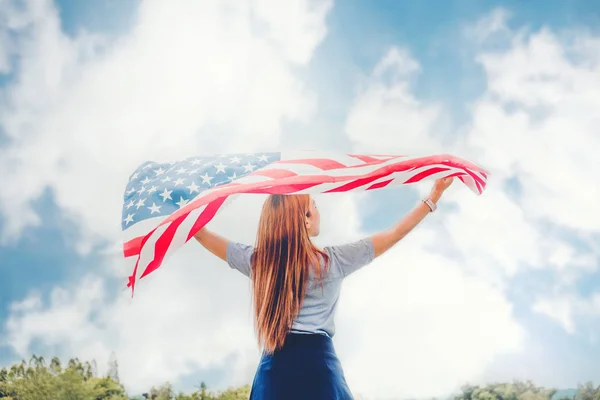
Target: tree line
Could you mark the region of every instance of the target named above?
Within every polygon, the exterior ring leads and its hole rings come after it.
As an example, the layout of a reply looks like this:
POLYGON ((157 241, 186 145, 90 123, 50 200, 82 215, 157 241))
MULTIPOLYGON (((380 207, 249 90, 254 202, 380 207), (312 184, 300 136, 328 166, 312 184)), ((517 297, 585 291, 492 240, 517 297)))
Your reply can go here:
MULTIPOLYGON (((33 356, 28 362, 23 361, 8 368, 0 369, 0 400, 247 400, 250 393, 250 385, 237 388, 232 388, 219 392, 212 391, 202 382, 194 392, 186 394, 175 391, 170 383, 152 387, 146 392, 138 396, 129 396, 120 381, 118 370, 118 363, 114 354, 110 357, 107 375, 98 376, 96 362, 81 362, 78 358, 70 359, 64 366, 58 357, 54 357, 48 363, 43 357, 33 356)), ((491 384, 478 386, 467 385, 462 388, 460 393, 446 400, 600 400, 600 386, 596 386, 589 382, 580 386, 571 395, 562 395, 555 389, 539 387, 530 382, 515 381, 510 383, 491 384)))

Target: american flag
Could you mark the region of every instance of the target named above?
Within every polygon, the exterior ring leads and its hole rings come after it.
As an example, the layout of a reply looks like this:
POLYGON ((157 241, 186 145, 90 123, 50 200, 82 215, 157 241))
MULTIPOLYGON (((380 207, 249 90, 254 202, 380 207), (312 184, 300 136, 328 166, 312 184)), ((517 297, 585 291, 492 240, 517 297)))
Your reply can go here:
POLYGON ((270 194, 328 193, 378 189, 393 185, 414 183, 429 178, 456 177, 477 194, 482 194, 489 174, 480 167, 466 160, 449 155, 418 157, 383 155, 334 154, 309 152, 293 153, 270 152, 266 153, 234 154, 194 157, 171 163, 145 162, 131 175, 125 191, 122 216, 123 248, 125 257, 136 257, 136 264, 127 284, 133 292, 136 282, 159 268, 165 259, 189 240, 206 224, 210 221, 229 196, 243 193, 270 194))

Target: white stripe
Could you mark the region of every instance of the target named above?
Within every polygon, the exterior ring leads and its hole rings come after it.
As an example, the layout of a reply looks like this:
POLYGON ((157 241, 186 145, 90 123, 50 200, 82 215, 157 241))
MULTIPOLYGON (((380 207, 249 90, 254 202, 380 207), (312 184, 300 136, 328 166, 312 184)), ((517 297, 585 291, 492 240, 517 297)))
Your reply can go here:
POLYGON ((121 236, 124 243, 143 235, 147 234, 151 230, 157 226, 165 219, 170 215, 164 215, 166 216, 155 217, 149 218, 145 220, 139 222, 131 226, 122 232, 121 236))
POLYGON ((265 170, 274 169, 281 169, 290 171, 302 176, 309 175, 326 175, 334 177, 360 176, 368 174, 374 171, 389 165, 394 164, 400 161, 406 161, 413 158, 398 158, 396 159, 391 159, 382 163, 374 165, 368 165, 360 162, 365 165, 363 167, 347 168, 340 168, 328 170, 323 170, 311 165, 298 163, 282 164, 273 163, 261 168, 265 170))
POLYGON ((142 248, 140 254, 140 258, 138 264, 138 268, 136 274, 135 280, 137 281, 149 264, 154 258, 154 254, 156 242, 165 231, 168 228, 169 224, 164 225, 159 227, 148 239, 145 244, 142 248))
POLYGON ((167 251, 165 255, 165 260, 172 255, 172 253, 178 249, 186 243, 187 237, 196 221, 206 207, 206 205, 194 210, 188 214, 184 220, 180 225, 177 230, 167 251))
POLYGON ((281 153, 281 161, 291 161, 299 159, 329 159, 338 162, 347 166, 361 165, 365 162, 357 158, 349 156, 349 155, 332 152, 303 150, 293 151, 285 151, 281 153))

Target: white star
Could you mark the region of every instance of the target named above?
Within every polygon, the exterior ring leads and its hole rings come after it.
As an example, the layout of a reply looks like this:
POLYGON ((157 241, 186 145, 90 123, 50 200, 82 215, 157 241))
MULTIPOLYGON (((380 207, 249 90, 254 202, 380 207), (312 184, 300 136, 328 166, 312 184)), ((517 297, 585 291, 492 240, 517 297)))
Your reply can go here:
POLYGON ((184 198, 180 196, 180 201, 174 204, 177 204, 180 208, 186 205, 189 201, 190 200, 182 199, 184 198))
POLYGON ((151 163, 146 165, 145 165, 143 169, 145 170, 151 168, 153 164, 151 163))
POLYGON ((201 160, 199 159, 195 159, 190 163, 193 165, 197 165, 201 164, 201 160))
POLYGON ((168 176, 164 176, 166 177, 162 179, 161 182, 165 183, 166 182, 171 181, 171 178, 168 176))
POLYGON ((128 192, 127 190, 126 194, 129 195, 133 193, 134 191, 135 193, 135 189, 132 187, 128 192))
POLYGON ((206 162, 202 165, 204 166, 208 166, 213 164, 213 161, 209 161, 207 162, 206 162))
POLYGON ((230 161, 232 163, 238 163, 242 160, 239 157, 235 156, 231 158, 230 161))
POLYGON ((268 156, 264 155, 262 155, 258 157, 259 161, 267 162, 268 160, 268 156))
POLYGON ((161 175, 166 172, 166 171, 161 168, 163 167, 158 168, 160 169, 153 171, 155 172, 157 176, 161 175))
POLYGON ((138 209, 143 206, 144 206, 145 200, 147 199, 140 199, 136 205, 136 209, 138 209))
POLYGON ((195 168, 197 169, 193 169, 188 172, 189 175, 192 175, 199 172, 199 169, 195 168))
POLYGON ((131 201, 126 205, 126 209, 128 209, 136 204, 135 203, 133 200, 129 200, 131 201))
POLYGON ((163 206, 158 206, 153 202, 152 206, 148 207, 147 207, 151 212, 151 214, 158 213, 160 213, 160 208, 163 206))
POLYGON ((163 197, 163 202, 167 200, 167 198, 171 200, 172 200, 171 196, 172 190, 168 191, 165 187, 164 192, 158 195, 163 197))
POLYGON ((134 173, 130 179, 130 181, 134 180, 138 178, 139 174, 137 171, 136 173, 134 173))
POLYGON ((149 183, 150 181, 151 180, 147 177, 145 177, 145 179, 140 182, 145 185, 149 183))
POLYGON ((152 186, 148 191, 149 194, 154 192, 158 190, 158 187, 156 186, 152 186))
POLYGON ((248 164, 244 166, 245 170, 244 172, 248 172, 253 171, 253 169, 256 167, 250 163, 248 163, 248 164))
POLYGON ((198 192, 199 194, 199 190, 197 189, 201 188, 194 183, 196 182, 191 182, 193 183, 189 186, 186 187, 189 189, 190 189, 190 194, 194 193, 192 192, 198 192))
POLYGON ((141 195, 146 189, 145 186, 143 186, 140 188, 141 189, 136 192, 141 195))
POLYGON ((181 168, 176 171, 178 175, 179 174, 182 174, 186 172, 186 169, 182 167, 179 167, 181 168))
POLYGON ((231 183, 232 182, 236 179, 237 179, 237 178, 235 171, 231 177, 228 177, 228 179, 231 183))
POLYGON ((226 166, 224 164, 220 163, 217 165, 215 165, 216 170, 217 168, 217 173, 221 172, 225 173, 225 170, 226 166))
POLYGON ((184 179, 178 178, 174 183, 175 187, 176 186, 180 184, 183 184, 184 183, 184 179))
POLYGON ((210 185, 211 183, 211 179, 212 181, 213 177, 209 177, 207 172, 206 174, 205 172, 205 175, 201 176, 201 177, 203 181, 203 183, 209 184, 210 185))
POLYGON ((127 226, 129 223, 133 222, 133 217, 135 214, 135 213, 133 214, 128 214, 126 218, 122 221, 125 222, 127 226))

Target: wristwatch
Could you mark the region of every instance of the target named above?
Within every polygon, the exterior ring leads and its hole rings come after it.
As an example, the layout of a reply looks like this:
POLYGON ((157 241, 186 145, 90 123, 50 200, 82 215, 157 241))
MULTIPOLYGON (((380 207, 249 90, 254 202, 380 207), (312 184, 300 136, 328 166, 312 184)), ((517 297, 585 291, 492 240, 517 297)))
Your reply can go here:
POLYGON ((430 212, 434 212, 437 208, 437 205, 429 198, 428 198, 421 200, 429 207, 430 211, 430 212))

